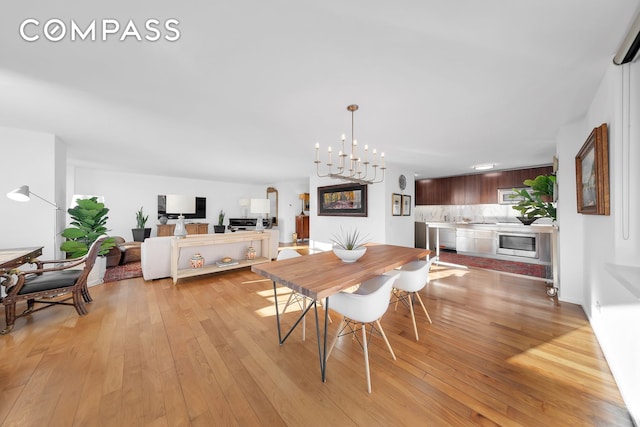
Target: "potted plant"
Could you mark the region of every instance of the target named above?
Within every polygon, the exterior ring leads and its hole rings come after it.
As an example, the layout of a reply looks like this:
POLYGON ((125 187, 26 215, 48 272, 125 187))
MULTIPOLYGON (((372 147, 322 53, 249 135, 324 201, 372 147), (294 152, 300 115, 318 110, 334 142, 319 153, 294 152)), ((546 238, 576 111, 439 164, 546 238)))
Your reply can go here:
POLYGON ((223 224, 225 216, 224 210, 220 210, 218 217, 218 224, 214 226, 214 232, 217 233, 224 233, 225 231, 225 227, 223 224))
POLYGON ((132 231, 134 241, 139 242, 143 242, 146 238, 150 237, 151 232, 151 228, 146 228, 145 226, 148 219, 148 215, 145 216, 143 212, 143 206, 136 213, 137 228, 133 228, 132 231))
POLYGON ((514 189, 515 194, 511 197, 522 199, 515 205, 511 207, 520 212, 521 216, 517 217, 524 225, 529 225, 539 218, 550 218, 554 221, 557 219, 555 202, 553 200, 554 190, 556 179, 556 175, 540 175, 533 179, 528 179, 523 182, 524 185, 531 188, 531 192, 526 189, 514 189))
POLYGON ((355 262, 365 254, 366 250, 366 246, 363 246, 369 241, 366 236, 362 237, 358 229, 349 230, 345 232, 341 226, 339 234, 334 234, 331 240, 334 244, 333 248, 333 252, 344 262, 350 263, 355 262))
MULTIPOLYGON (((85 199, 78 199, 76 206, 67 210, 72 219, 70 226, 63 230, 61 235, 67 239, 60 247, 62 251, 67 253, 70 258, 78 258, 86 255, 91 244, 99 238, 107 233, 106 222, 108 218, 107 214, 110 210, 105 207, 103 203, 98 202, 96 197, 85 199)), ((113 238, 109 237, 102 242, 92 273, 93 277, 88 278, 88 285, 92 285, 102 283, 105 270, 106 270, 106 260, 105 255, 115 246, 115 242, 113 238)))

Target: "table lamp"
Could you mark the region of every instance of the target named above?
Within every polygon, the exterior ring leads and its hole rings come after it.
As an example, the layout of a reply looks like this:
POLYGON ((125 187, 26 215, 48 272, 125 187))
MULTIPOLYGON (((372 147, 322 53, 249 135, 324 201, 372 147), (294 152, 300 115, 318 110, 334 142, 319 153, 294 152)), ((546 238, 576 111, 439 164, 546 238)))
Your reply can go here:
POLYGON ((256 227, 255 232, 264 232, 263 219, 263 214, 269 215, 270 209, 270 203, 269 199, 251 199, 250 203, 250 207, 251 213, 258 214, 258 217, 256 223, 256 227))
POLYGON ((178 220, 175 227, 174 236, 181 238, 187 235, 183 214, 191 214, 195 213, 195 196, 177 195, 166 195, 166 213, 179 213, 178 220))
POLYGON ((299 193, 299 198, 301 201, 302 208, 301 210, 301 214, 299 215, 305 215, 304 213, 304 209, 306 197, 307 195, 304 193, 300 194, 299 193))

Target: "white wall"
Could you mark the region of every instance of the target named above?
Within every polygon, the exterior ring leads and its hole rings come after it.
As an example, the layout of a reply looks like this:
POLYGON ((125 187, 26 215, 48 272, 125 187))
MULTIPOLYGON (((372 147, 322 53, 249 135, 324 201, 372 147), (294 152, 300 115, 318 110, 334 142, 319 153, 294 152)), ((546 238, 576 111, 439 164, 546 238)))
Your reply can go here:
POLYGON ((559 263, 559 299, 577 304, 584 304, 583 257, 584 238, 583 231, 583 215, 577 215, 576 187, 574 158, 589 133, 586 133, 585 124, 581 123, 568 125, 562 128, 557 138, 557 154, 559 165, 557 173, 558 194, 557 213, 559 229, 558 237, 559 263))
POLYGON ((386 171, 385 188, 385 210, 386 214, 385 231, 385 243, 395 245, 411 247, 415 247, 415 228, 414 224, 416 211, 415 206, 416 201, 415 196, 415 178, 414 171, 391 164, 386 171), (411 196, 411 208, 410 215, 392 216, 392 193, 411 196), (401 190, 399 184, 399 177, 402 173, 406 179, 406 186, 404 190, 401 190))
POLYGON ((8 199, 5 194, 22 185, 30 185, 30 190, 45 199, 62 207, 64 206, 65 190, 64 186, 66 157, 64 144, 51 134, 0 127, 0 146, 2 146, 4 162, 0 170, 0 235, 2 239, 1 247, 8 248, 43 246, 43 259, 54 259, 60 257, 59 245, 61 240, 57 235, 64 226, 64 214, 56 212, 54 207, 35 197, 28 202, 18 202, 8 199))
MULTIPOLYGON (((607 267, 620 270, 620 266, 632 266, 640 270, 640 232, 638 228, 638 209, 640 205, 640 171, 637 165, 640 164, 639 132, 640 118, 640 64, 633 64, 622 67, 610 66, 584 120, 565 127, 558 135, 557 148, 560 165, 558 180, 560 190, 558 215, 561 265, 560 278, 560 298, 564 301, 580 302, 588 316, 623 397, 636 423, 640 422, 640 335, 637 328, 640 323, 640 300, 608 272, 607 267), (574 158, 593 128, 606 122, 609 127, 609 156, 611 211, 609 216, 577 214, 574 158)), ((636 281, 640 276, 636 272, 636 281)))
POLYGON ((314 176, 310 177, 310 239, 313 245, 327 248, 323 245, 330 245, 332 236, 340 231, 340 226, 346 231, 357 227, 361 234, 368 237, 369 241, 377 243, 395 244, 403 246, 414 247, 414 210, 412 206, 411 216, 392 216, 391 206, 392 200, 392 193, 400 193, 398 182, 398 177, 402 173, 406 176, 407 184, 404 194, 412 195, 412 205, 415 204, 414 186, 414 172, 406 169, 387 164, 388 168, 385 173, 385 181, 381 183, 368 185, 368 217, 317 216, 317 187, 345 184, 345 181, 314 176))
MULTIPOLYGON (((243 198, 265 198, 267 186, 241 184, 181 178, 125 173, 94 169, 78 166, 70 167, 69 172, 67 201, 65 206, 69 206, 73 194, 100 195, 105 197, 105 204, 110 210, 107 224, 111 235, 124 237, 127 241, 132 240, 131 229, 136 227, 135 213, 142 206, 145 213, 150 216, 146 226, 152 228, 152 236, 156 236, 157 212, 157 195, 168 194, 185 194, 207 198, 207 218, 187 221, 198 222, 208 222, 210 227, 217 224, 218 214, 222 208, 226 214, 224 225, 228 225, 228 217, 242 217, 242 209, 238 201, 243 198)), ((256 217, 249 213, 248 217, 256 217)))

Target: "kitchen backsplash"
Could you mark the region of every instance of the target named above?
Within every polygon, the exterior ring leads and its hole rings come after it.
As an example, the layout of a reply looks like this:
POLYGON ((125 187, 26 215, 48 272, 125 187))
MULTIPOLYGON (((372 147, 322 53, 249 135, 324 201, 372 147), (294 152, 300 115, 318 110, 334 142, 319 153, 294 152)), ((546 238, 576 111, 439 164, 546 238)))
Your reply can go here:
MULTIPOLYGON (((508 222, 519 223, 517 217, 519 212, 513 209, 511 205, 487 204, 481 205, 420 205, 415 207, 415 221, 428 222, 487 222, 491 223, 498 222, 508 222)), ((541 219, 540 222, 548 220, 546 219, 541 219)))

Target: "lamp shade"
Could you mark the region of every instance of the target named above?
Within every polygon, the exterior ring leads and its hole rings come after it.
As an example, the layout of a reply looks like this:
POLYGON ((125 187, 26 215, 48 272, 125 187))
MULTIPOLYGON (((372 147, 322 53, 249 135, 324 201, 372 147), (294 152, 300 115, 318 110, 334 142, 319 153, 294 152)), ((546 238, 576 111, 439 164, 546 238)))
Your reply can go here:
POLYGON ((269 199, 251 199, 250 205, 250 209, 252 213, 261 214, 268 214, 270 211, 270 203, 269 199))
POLYGON ((22 186, 8 193, 7 192, 7 197, 12 200, 16 201, 25 202, 30 200, 30 195, 29 186, 27 185, 22 185, 22 186))
POLYGON ((191 214, 195 213, 195 197, 186 195, 166 195, 166 212, 184 214, 191 214))

